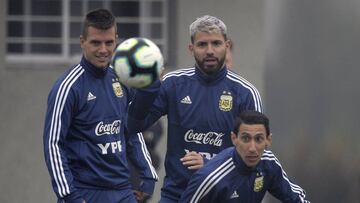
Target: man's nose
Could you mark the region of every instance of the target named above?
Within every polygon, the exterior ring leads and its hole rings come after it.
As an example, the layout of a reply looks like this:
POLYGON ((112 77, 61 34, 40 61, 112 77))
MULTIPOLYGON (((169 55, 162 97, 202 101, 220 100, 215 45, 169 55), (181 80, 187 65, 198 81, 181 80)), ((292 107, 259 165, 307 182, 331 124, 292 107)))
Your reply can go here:
POLYGON ((255 141, 251 141, 249 144, 249 151, 252 152, 256 152, 256 145, 255 141))
POLYGON ((101 52, 106 52, 107 50, 106 44, 105 43, 101 43, 99 50, 101 52))
POLYGON ((214 48, 210 43, 207 47, 206 52, 206 54, 211 55, 215 54, 214 53, 214 48))

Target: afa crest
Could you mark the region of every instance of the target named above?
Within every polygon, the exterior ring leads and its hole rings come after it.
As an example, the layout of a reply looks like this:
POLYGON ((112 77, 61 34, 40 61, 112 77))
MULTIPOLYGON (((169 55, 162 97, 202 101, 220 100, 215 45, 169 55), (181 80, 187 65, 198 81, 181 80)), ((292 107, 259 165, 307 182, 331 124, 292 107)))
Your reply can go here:
POLYGON ((254 183, 254 189, 253 187, 254 192, 258 192, 262 190, 264 183, 264 178, 261 174, 257 174, 257 178, 256 176, 254 183))
POLYGON ((219 105, 219 109, 223 111, 230 111, 232 108, 233 102, 233 98, 230 92, 228 92, 224 91, 222 95, 220 96, 219 105))
POLYGON ((123 92, 119 81, 117 80, 119 79, 113 79, 112 85, 114 92, 117 97, 121 97, 123 96, 123 92))

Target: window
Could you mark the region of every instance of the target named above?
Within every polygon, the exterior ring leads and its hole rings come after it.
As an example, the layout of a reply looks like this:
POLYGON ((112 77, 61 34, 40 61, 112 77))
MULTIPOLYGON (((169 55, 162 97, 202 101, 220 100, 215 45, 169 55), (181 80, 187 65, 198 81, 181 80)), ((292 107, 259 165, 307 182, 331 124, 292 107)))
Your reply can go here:
POLYGON ((168 25, 167 19, 168 11, 168 0, 7 0, 7 25, 6 58, 7 62, 61 62, 66 61, 73 62, 77 62, 81 55, 81 49, 79 43, 79 36, 81 32, 81 25, 84 15, 90 10, 97 8, 106 8, 112 11, 116 18, 118 25, 118 34, 121 41, 131 37, 146 37, 154 41, 160 47, 166 59, 168 47, 168 25))

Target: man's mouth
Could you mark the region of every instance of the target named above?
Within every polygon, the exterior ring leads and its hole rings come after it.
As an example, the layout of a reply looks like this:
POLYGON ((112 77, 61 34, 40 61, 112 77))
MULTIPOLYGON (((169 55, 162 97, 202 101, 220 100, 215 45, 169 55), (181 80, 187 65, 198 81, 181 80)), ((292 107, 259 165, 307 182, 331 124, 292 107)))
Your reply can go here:
POLYGON ((97 56, 97 58, 100 62, 104 62, 108 60, 106 59, 109 57, 105 56, 97 56))
POLYGON ((206 58, 204 61, 205 64, 213 64, 217 63, 217 59, 215 58, 206 58))
POLYGON ((258 156, 256 155, 248 155, 250 156, 246 156, 247 160, 251 161, 249 162, 254 162, 258 160, 258 156))

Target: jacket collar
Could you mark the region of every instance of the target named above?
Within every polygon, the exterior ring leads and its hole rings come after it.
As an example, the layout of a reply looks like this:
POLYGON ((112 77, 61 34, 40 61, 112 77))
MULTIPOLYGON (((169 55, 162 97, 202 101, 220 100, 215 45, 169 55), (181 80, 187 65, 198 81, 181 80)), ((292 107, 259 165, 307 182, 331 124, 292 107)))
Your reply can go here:
POLYGON ((203 73, 198 66, 199 65, 195 65, 195 73, 199 79, 199 80, 204 82, 208 84, 212 84, 216 83, 221 80, 225 77, 226 77, 227 71, 227 67, 225 65, 215 74, 210 76, 203 73))
POLYGON ((105 76, 108 71, 109 67, 104 68, 100 68, 96 67, 92 64, 83 56, 80 63, 81 63, 81 64, 84 68, 86 70, 92 74, 94 76, 98 78, 103 77, 105 76))
POLYGON ((252 173, 252 172, 256 172, 258 171, 258 167, 261 161, 258 164, 255 168, 251 168, 247 166, 240 156, 236 150, 235 146, 233 149, 233 160, 236 167, 240 174, 248 175, 252 173))

